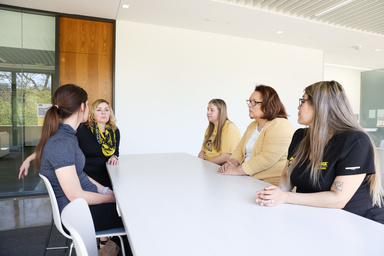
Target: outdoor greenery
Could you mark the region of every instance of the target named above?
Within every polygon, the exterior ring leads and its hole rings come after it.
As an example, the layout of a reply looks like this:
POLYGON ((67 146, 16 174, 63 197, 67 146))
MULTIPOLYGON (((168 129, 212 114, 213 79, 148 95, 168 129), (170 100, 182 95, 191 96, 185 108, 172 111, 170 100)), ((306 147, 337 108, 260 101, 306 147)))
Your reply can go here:
POLYGON ((12 110, 13 108, 13 120, 17 121, 17 125, 38 125, 37 110, 37 104, 43 103, 47 104, 51 103, 51 80, 52 76, 51 74, 31 73, 22 73, 0 72, 0 125, 12 125, 12 110), (12 76, 16 75, 16 89, 12 91, 12 76), (15 97, 12 99, 12 94, 15 93, 15 97), (12 100, 14 103, 14 107, 12 108, 12 100))

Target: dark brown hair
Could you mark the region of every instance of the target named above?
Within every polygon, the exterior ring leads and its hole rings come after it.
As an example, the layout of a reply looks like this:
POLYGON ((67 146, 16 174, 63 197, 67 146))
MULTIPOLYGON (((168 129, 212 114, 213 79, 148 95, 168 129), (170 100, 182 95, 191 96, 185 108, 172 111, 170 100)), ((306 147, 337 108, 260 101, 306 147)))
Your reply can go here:
POLYGON ((280 99, 276 91, 271 87, 264 85, 257 85, 255 89, 255 91, 257 91, 261 93, 262 97, 262 103, 261 108, 264 113, 263 119, 272 120, 278 117, 287 119, 287 114, 285 108, 280 99))
POLYGON ((45 145, 50 137, 55 134, 58 129, 60 121, 69 117, 81 108, 81 103, 85 105, 88 99, 88 96, 85 90, 78 86, 73 84, 66 84, 58 88, 53 95, 52 100, 52 106, 48 110, 45 115, 42 131, 41 137, 35 151, 36 155, 35 162, 35 173, 37 169, 39 169, 42 152, 45 145))

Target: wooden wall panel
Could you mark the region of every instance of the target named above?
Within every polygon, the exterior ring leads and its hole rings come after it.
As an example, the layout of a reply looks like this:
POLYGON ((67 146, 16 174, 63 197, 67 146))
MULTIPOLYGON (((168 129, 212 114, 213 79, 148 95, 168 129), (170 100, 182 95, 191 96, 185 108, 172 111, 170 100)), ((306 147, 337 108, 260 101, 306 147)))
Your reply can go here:
POLYGON ((108 56, 88 54, 64 53, 60 53, 60 85, 68 83, 73 83, 80 86, 86 90, 88 94, 90 104, 95 100, 99 98, 107 99, 112 105, 112 59, 108 56))
POLYGON ((69 18, 62 17, 60 20, 59 55, 59 86, 68 83, 73 83, 82 87, 87 91, 89 98, 89 104, 99 98, 105 99, 113 105, 113 27, 113 23, 69 18))

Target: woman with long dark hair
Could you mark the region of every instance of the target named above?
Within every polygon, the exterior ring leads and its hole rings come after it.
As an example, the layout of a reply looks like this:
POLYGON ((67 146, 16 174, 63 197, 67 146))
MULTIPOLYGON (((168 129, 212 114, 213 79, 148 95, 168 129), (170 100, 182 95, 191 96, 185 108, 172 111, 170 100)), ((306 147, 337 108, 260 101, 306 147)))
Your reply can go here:
POLYGON ((379 168, 378 157, 375 146, 369 136, 362 128, 356 119, 342 86, 337 81, 322 81, 311 85, 306 88, 303 96, 300 100, 298 118, 298 123, 309 126, 304 129, 298 129, 293 136, 288 155, 288 163, 282 174, 278 187, 274 186, 268 186, 263 190, 257 192, 258 197, 255 201, 262 205, 271 206, 287 203, 322 207, 339 208, 379 222, 384 223, 383 193, 379 168), (290 191, 296 186, 296 193, 290 191))
POLYGON ((88 112, 88 97, 86 92, 81 88, 72 84, 66 84, 58 88, 55 92, 52 98, 52 107, 49 108, 45 116, 41 137, 35 152, 35 173, 38 169, 41 175, 46 176, 53 188, 60 211, 71 201, 77 198, 84 198, 90 206, 92 216, 96 231, 104 230, 123 226, 122 220, 118 215, 116 209, 115 197, 112 190, 102 185, 86 175, 83 171, 85 160, 84 155, 79 147, 77 138, 75 134, 79 124, 87 120, 88 112))

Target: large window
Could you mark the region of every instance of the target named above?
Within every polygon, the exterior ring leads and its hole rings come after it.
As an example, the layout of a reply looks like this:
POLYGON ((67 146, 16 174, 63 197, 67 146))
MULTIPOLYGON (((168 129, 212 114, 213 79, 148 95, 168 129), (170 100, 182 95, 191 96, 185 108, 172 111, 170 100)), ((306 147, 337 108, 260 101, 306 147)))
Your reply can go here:
MULTIPOLYGON (((361 73, 361 91, 360 120, 361 125, 369 132, 375 143, 377 147, 384 148, 384 102, 383 98, 384 92, 384 69, 375 70, 367 71, 361 73)), ((382 166, 384 163, 380 163, 382 166)))
POLYGON ((45 189, 38 176, 33 174, 33 165, 30 169, 30 174, 25 180, 18 180, 19 167, 25 158, 34 151, 40 137, 45 108, 51 103, 52 87, 55 68, 55 17, 44 14, 28 13, 20 11, 0 10, 0 196, 21 195, 41 192, 45 189))

